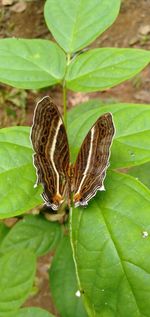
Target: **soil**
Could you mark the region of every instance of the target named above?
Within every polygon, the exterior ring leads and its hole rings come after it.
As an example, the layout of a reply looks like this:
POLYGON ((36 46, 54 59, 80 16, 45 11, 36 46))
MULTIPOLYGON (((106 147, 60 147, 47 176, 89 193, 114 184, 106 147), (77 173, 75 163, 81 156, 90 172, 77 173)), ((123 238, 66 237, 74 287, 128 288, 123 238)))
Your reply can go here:
MULTIPOLYGON (((126 47, 150 49, 150 4, 149 0, 123 0, 120 13, 114 24, 100 37, 90 46, 92 47, 126 47)), ((10 0, 0 0, 0 38, 16 37, 23 38, 43 38, 54 40, 46 26, 43 15, 44 0, 24 1, 24 7, 22 6, 19 13, 15 7, 20 1, 10 0), (6 1, 10 3, 10 5, 6 5, 6 1)), ((14 125, 31 125, 33 113, 36 101, 45 95, 50 94, 54 100, 59 106, 61 111, 62 97, 61 87, 57 86, 37 91, 21 91, 2 84, 0 87, 0 126, 3 127, 14 125)), ((70 108, 76 105, 77 103, 86 101, 92 98, 98 97, 103 100, 108 101, 138 103, 150 103, 150 68, 146 67, 143 71, 132 79, 106 91, 93 93, 78 93, 68 92, 68 107, 70 108)), ((44 308, 58 316, 49 293, 48 276, 47 270, 52 255, 48 255, 39 259, 38 268, 38 273, 37 286, 38 292, 27 301, 26 305, 39 306, 44 308)))

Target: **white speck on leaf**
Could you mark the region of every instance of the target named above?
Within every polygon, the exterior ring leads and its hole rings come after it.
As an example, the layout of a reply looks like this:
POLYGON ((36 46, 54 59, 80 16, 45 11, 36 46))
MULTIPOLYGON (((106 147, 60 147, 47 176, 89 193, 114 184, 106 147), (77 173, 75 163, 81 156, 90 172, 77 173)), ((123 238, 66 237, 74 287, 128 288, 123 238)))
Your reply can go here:
POLYGON ((81 295, 81 293, 78 289, 77 292, 74 294, 78 297, 82 296, 81 295))
POLYGON ((142 233, 142 237, 145 238, 147 238, 149 234, 148 233, 147 231, 143 231, 142 233))

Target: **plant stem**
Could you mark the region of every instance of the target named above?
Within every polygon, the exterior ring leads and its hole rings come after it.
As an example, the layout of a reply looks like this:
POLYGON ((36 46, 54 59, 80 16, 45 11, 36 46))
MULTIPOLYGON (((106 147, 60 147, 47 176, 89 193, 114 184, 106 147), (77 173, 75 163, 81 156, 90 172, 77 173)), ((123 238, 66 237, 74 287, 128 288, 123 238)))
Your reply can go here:
POLYGON ((65 81, 64 80, 63 87, 63 106, 64 120, 64 124, 67 131, 67 94, 65 81))
MULTIPOLYGON (((63 85, 63 106, 64 120, 64 124, 67 131, 67 91, 65 78, 64 76, 63 85)), ((71 56, 68 52, 67 57, 67 65, 69 65, 71 57, 71 56)), ((66 69, 67 71, 67 68, 66 69)))

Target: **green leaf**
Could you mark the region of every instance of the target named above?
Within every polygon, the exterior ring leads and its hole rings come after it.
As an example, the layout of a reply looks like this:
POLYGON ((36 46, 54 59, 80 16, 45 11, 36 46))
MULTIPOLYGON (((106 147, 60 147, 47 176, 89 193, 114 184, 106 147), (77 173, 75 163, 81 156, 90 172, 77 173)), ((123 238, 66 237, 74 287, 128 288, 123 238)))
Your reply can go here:
POLYGON ((33 153, 29 139, 29 128, 25 127, 15 127, 11 128, 5 128, 0 130, 0 219, 10 217, 21 214, 40 204, 42 200, 39 195, 42 190, 43 189, 39 186, 36 188, 33 187, 35 183, 36 179, 36 174, 35 169, 32 162, 32 153, 33 153))
POLYGON ((133 167, 128 170, 128 174, 133 176, 137 179, 138 179, 145 185, 149 188, 150 188, 150 178, 149 174, 150 168, 150 162, 143 164, 142 165, 133 167))
POLYGON ((110 168, 118 168, 125 167, 134 166, 150 161, 150 131, 149 127, 150 117, 150 108, 148 105, 138 104, 117 104, 105 106, 101 106, 97 100, 95 100, 95 107, 91 110, 92 103, 86 103, 81 106, 81 113, 79 106, 73 113, 73 119, 71 116, 71 110, 69 115, 70 119, 69 120, 70 124, 68 128, 69 141, 71 150, 71 160, 75 161, 78 152, 84 138, 88 132, 99 116, 106 112, 112 112, 116 129, 116 133, 111 149, 110 168), (76 115, 78 111, 78 117, 76 115))
POLYGON ((65 73, 66 64, 66 60, 64 52, 60 49, 58 45, 52 42, 47 40, 33 39, 29 40, 25 39, 0 39, 0 81, 4 83, 8 84, 14 87, 28 89, 36 89, 53 85, 57 83, 60 83, 65 73))
POLYGON ((101 316, 120 317, 125 317, 130 316, 134 317, 149 316, 150 306, 150 257, 148 256, 150 253, 150 191, 143 185, 130 176, 112 172, 107 174, 106 185, 106 192, 100 193, 90 202, 87 209, 77 208, 72 211, 71 220, 71 235, 80 286, 84 293, 86 306, 90 316, 101 317, 101 316))
POLYGON ((16 317, 54 317, 54 315, 53 315, 47 311, 38 307, 29 307, 31 308, 27 308, 19 309, 21 310, 17 313, 16 317))
POLYGON ((0 253, 6 253, 11 251, 15 249, 20 250, 25 249, 29 249, 34 252, 38 256, 44 255, 46 253, 54 249, 60 237, 61 232, 59 223, 54 222, 50 222, 40 216, 36 216, 28 215, 23 220, 16 223, 7 235, 3 240, 0 246, 0 253))
POLYGON ((88 45, 93 41, 111 25, 118 15, 120 4, 120 0, 92 0, 94 1, 86 0, 78 0, 76 1, 72 0, 66 1, 68 0, 47 0, 45 6, 44 14, 47 25, 54 37, 59 44, 65 51, 70 53, 75 52, 83 48, 88 45))
POLYGON ((35 274, 36 265, 35 256, 31 253, 27 251, 23 251, 19 250, 19 251, 10 252, 0 257, 0 317, 9 316, 9 314, 15 313, 20 306, 22 305, 29 295, 31 290, 35 274))
POLYGON ((75 270, 69 238, 68 236, 64 236, 58 248, 54 257, 50 271, 50 285, 53 298, 55 304, 58 310, 62 317, 86 317, 87 315, 83 307, 81 299, 75 295, 78 289, 75 272, 75 270))
POLYGON ((92 49, 78 56, 72 60, 68 67, 68 70, 66 75, 67 87, 74 91, 78 91, 89 92, 101 90, 115 86, 124 81, 131 78, 136 74, 140 72, 150 61, 150 52, 138 49, 116 48, 98 48, 96 49, 92 49))
POLYGON ((0 246, 1 248, 1 244, 3 240, 6 236, 8 233, 10 229, 3 223, 1 221, 0 226, 0 246))

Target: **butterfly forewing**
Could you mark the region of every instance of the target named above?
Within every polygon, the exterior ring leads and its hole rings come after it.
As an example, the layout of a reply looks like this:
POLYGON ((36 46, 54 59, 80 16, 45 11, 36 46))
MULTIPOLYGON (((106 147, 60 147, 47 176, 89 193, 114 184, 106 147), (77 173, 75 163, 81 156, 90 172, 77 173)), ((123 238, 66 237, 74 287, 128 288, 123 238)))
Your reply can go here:
POLYGON ((72 183, 73 193, 74 191, 73 200, 76 207, 80 205, 87 205, 88 201, 96 194, 97 190, 103 190, 104 188, 103 183, 105 176, 107 168, 109 164, 110 148, 115 131, 111 113, 106 113, 99 118, 88 133, 84 140, 77 157, 76 162, 74 168, 74 175, 72 183))
POLYGON ((57 210, 64 200, 65 196, 68 195, 69 177, 68 179, 69 161, 69 149, 67 137, 65 128, 60 114, 57 108, 49 97, 45 97, 38 103, 35 110, 33 124, 31 132, 31 139, 35 153, 34 156, 34 163, 37 170, 37 183, 42 183, 44 190, 42 195, 44 200, 48 206, 55 210, 57 210))

